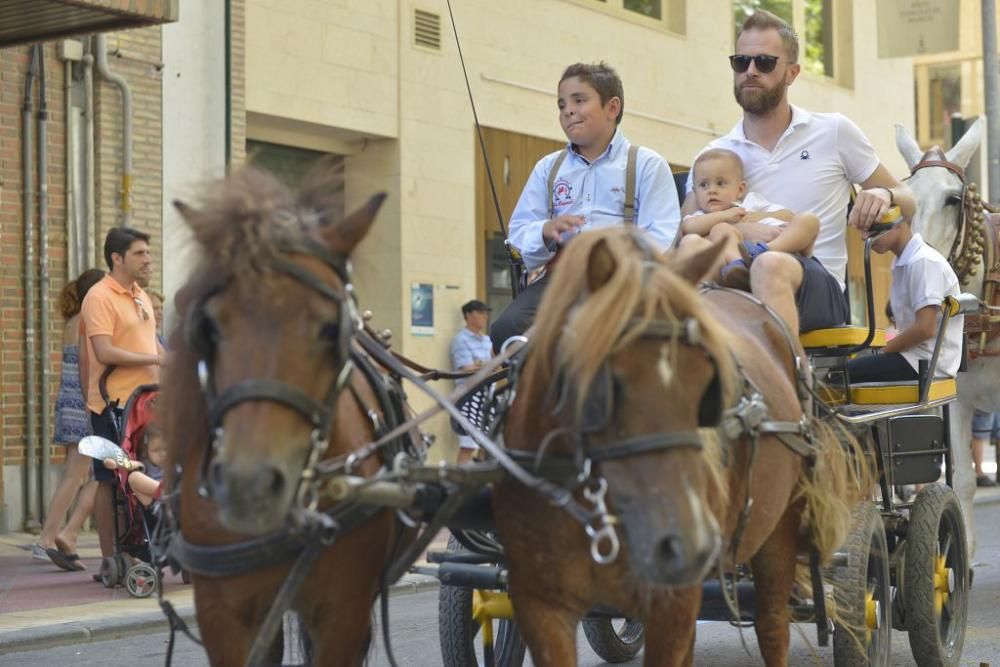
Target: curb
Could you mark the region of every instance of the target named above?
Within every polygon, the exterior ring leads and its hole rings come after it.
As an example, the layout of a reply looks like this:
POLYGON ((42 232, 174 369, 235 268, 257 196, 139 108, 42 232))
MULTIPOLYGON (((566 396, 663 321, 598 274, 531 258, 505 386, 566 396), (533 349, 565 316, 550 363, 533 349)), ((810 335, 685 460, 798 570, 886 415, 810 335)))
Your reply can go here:
MULTIPOLYGON (((0 655, 110 639, 114 639, 143 633, 153 630, 167 629, 169 626, 166 618, 161 612, 146 612, 141 614, 125 615, 82 622, 65 623, 21 629, 0 634, 0 655)), ((180 617, 187 623, 194 623, 194 606, 186 606, 175 609, 180 617)))
MULTIPOLYGON (((0 633, 0 655, 38 650, 62 646, 114 639, 146 633, 150 631, 163 631, 169 629, 168 619, 160 612, 146 612, 141 614, 130 614, 87 621, 38 626, 0 633)), ((429 575, 408 574, 390 588, 390 597, 402 596, 439 588, 439 580, 429 575)), ((193 630, 197 628, 194 605, 175 607, 178 614, 193 630)))

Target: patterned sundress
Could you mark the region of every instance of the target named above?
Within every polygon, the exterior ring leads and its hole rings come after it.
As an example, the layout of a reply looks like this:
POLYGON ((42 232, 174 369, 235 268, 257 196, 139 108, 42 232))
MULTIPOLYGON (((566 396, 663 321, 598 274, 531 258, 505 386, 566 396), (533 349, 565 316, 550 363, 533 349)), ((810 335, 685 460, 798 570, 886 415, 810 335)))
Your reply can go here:
POLYGON ((79 349, 76 344, 63 346, 61 380, 55 408, 55 429, 54 438, 57 443, 75 445, 82 438, 90 434, 90 421, 79 378, 79 349))

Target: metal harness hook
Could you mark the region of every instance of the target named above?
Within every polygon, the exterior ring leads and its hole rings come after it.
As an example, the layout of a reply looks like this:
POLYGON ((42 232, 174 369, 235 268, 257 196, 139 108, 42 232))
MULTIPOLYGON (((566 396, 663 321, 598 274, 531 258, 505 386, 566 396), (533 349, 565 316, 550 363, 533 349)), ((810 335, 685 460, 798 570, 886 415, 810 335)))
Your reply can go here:
POLYGON ((605 497, 608 487, 607 481, 602 477, 597 479, 597 487, 594 491, 588 486, 584 486, 583 492, 585 499, 594 506, 594 522, 585 524, 585 529, 592 542, 590 548, 592 560, 599 565, 609 565, 616 561, 620 551, 620 543, 615 527, 618 521, 616 516, 609 514, 605 501, 605 497))

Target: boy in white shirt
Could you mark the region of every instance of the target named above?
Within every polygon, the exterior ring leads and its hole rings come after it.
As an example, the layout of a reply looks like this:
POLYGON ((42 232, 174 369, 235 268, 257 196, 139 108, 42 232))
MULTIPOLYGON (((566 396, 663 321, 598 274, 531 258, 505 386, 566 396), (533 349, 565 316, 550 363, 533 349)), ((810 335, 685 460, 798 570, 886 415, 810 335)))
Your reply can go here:
MULTIPOLYGON (((946 296, 958 297, 960 293, 959 282, 953 269, 939 252, 924 242, 919 234, 913 234, 908 221, 902 221, 873 241, 872 249, 881 254, 892 252, 896 257, 892 269, 891 307, 899 333, 887 343, 882 353, 856 358, 848 362, 848 375, 852 383, 887 381, 910 381, 919 379, 919 360, 931 360, 942 315, 940 307, 946 296)), ((960 313, 949 320, 938 359, 935 377, 955 377, 960 364, 964 317, 960 313)))
POLYGON ((726 239, 720 274, 720 284, 749 291, 749 267, 755 257, 768 250, 811 256, 813 247, 819 231, 820 221, 815 215, 808 213, 797 214, 779 205, 771 203, 757 193, 749 191, 744 177, 742 160, 735 152, 715 147, 699 155, 692 168, 692 187, 699 210, 685 217, 680 225, 681 245, 688 236, 705 237, 714 242, 721 238, 726 239), (767 244, 745 241, 735 225, 742 222, 753 222, 782 228, 780 234, 767 244))

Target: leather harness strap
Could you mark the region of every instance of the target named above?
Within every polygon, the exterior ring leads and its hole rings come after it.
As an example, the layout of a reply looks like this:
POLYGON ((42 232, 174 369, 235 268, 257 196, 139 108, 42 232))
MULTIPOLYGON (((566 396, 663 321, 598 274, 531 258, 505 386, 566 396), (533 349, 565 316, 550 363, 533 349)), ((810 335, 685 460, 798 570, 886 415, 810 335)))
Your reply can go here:
MULTIPOLYGON (((629 148, 625 173, 625 199, 623 211, 623 217, 626 224, 635 224, 635 202, 636 184, 638 145, 632 143, 629 148)), ((563 149, 553 164, 549 172, 547 189, 548 195, 548 211, 550 219, 555 216, 554 188, 558 173, 569 153, 569 149, 563 149)))
POLYGON ((626 170, 624 215, 624 221, 626 225, 630 225, 635 224, 635 201, 636 179, 638 145, 632 144, 629 149, 626 170))

